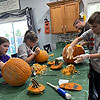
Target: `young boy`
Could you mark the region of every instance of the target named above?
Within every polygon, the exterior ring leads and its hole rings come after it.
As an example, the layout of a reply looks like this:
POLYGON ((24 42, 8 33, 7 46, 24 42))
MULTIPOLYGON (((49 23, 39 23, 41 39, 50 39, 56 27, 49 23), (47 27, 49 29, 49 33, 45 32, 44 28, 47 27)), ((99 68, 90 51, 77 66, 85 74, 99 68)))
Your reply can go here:
POLYGON ((75 62, 75 63, 79 63, 84 61, 85 59, 89 59, 90 61, 90 71, 89 86, 89 100, 100 100, 100 12, 94 12, 90 17, 88 20, 88 22, 90 26, 91 29, 85 32, 79 37, 74 40, 71 44, 67 50, 68 56, 66 57, 71 59, 73 56, 72 57, 73 51, 73 47, 80 41, 84 39, 87 39, 89 42, 89 50, 90 54, 85 54, 79 55, 75 57, 74 56, 75 62), (95 88, 97 95, 96 99, 95 97, 94 88, 95 88))

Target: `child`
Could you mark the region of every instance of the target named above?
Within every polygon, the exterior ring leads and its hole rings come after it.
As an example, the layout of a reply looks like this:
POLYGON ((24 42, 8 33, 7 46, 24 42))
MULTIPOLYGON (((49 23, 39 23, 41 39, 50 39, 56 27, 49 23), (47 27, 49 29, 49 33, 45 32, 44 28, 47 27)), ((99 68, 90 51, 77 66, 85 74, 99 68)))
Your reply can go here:
POLYGON ((37 46, 34 52, 33 52, 32 48, 34 48, 34 47, 38 41, 38 38, 35 32, 31 31, 28 30, 28 32, 27 30, 24 36, 24 40, 22 44, 18 47, 18 54, 19 58, 20 58, 24 59, 27 63, 31 63, 31 62, 34 58, 40 51, 40 48, 38 47, 37 46))
POLYGON ((90 17, 88 21, 89 24, 91 29, 85 32, 79 37, 74 40, 71 44, 67 50, 68 56, 66 57, 71 59, 72 57, 73 51, 73 47, 80 41, 84 39, 88 39, 89 43, 89 50, 90 54, 85 54, 79 55, 73 58, 76 59, 75 62, 75 63, 79 63, 84 61, 85 59, 89 59, 90 61, 90 71, 89 86, 89 100, 100 100, 100 12, 94 12, 90 17), (95 88, 97 95, 96 99, 95 97, 94 88, 95 88))
MULTIPOLYGON (((0 71, 5 62, 9 60, 11 58, 7 55, 6 54, 7 52, 10 44, 8 39, 4 38, 5 37, 0 37, 0 71)), ((0 73, 0 77, 3 77, 1 75, 0 73)))

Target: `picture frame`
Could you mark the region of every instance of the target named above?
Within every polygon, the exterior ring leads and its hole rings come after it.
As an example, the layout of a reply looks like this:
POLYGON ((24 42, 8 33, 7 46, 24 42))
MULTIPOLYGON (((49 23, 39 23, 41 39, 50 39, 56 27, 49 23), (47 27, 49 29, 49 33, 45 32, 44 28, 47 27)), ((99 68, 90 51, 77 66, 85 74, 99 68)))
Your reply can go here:
POLYGON ((21 9, 20 5, 20 1, 18 0, 0 0, 0 13, 8 12, 11 11, 21 9))

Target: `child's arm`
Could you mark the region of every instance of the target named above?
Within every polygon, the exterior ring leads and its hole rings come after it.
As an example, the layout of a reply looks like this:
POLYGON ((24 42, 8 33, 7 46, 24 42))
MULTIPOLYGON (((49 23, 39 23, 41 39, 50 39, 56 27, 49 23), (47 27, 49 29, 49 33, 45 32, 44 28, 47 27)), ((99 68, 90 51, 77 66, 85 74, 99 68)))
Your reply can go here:
POLYGON ((28 63, 33 60, 36 55, 40 52, 40 48, 38 46, 33 53, 33 54, 29 56, 29 57, 24 60, 28 63))
POLYGON ((4 64, 1 60, 0 63, 0 69, 3 69, 1 68, 5 65, 4 64))
POLYGON ((76 44, 82 40, 83 40, 82 37, 77 37, 70 45, 67 50, 67 58, 68 58, 72 59, 73 55, 72 57, 73 52, 73 48, 76 44))
POLYGON ((80 44, 80 45, 85 46, 83 45, 88 45, 89 43, 89 41, 85 41, 80 44))
POLYGON ((78 63, 82 62, 87 59, 100 58, 100 53, 96 53, 94 54, 85 54, 79 55, 73 58, 73 59, 77 59, 73 62, 78 63))

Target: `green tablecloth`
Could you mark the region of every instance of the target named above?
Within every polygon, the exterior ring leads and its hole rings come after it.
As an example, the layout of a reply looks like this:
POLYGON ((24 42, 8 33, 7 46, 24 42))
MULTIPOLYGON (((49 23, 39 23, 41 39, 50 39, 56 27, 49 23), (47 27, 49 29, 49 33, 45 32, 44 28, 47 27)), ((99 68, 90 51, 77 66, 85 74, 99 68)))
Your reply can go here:
MULTIPOLYGON (((88 100, 88 78, 87 76, 89 67, 88 62, 87 60, 86 62, 76 65, 75 66, 77 71, 81 71, 78 73, 76 73, 72 75, 68 76, 67 75, 63 75, 61 72, 62 69, 58 70, 52 70, 48 67, 44 73, 45 74, 54 74, 58 76, 47 76, 39 75, 33 76, 38 82, 39 83, 43 84, 46 88, 44 92, 42 93, 44 94, 34 95, 36 94, 31 94, 27 89, 27 87, 31 84, 30 80, 32 77, 29 78, 25 84, 25 85, 18 87, 13 87, 7 84, 3 85, 2 83, 4 82, 3 78, 0 79, 0 100, 64 100, 64 98, 57 93, 54 89, 47 85, 46 84, 47 81, 55 85, 58 85, 58 80, 61 79, 68 79, 70 83, 71 82, 77 83, 81 85, 82 85, 83 89, 84 90, 78 91, 73 91, 65 90, 72 95, 72 99, 70 100, 88 100)), ((53 61, 56 57, 60 57, 62 53, 62 49, 58 49, 53 52, 54 54, 54 59, 53 57, 49 57, 49 62, 52 58, 53 61)), ((67 65, 65 62, 63 65, 63 68, 67 66, 67 65)), ((46 64, 48 63, 43 63, 46 64)))

